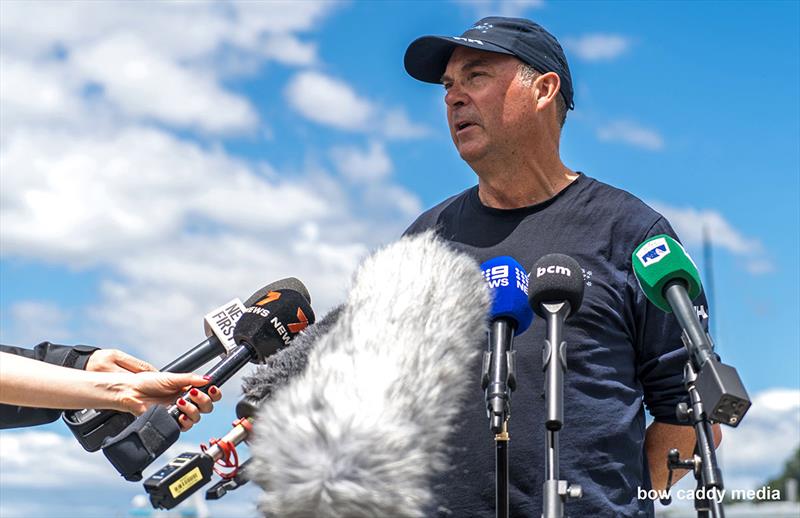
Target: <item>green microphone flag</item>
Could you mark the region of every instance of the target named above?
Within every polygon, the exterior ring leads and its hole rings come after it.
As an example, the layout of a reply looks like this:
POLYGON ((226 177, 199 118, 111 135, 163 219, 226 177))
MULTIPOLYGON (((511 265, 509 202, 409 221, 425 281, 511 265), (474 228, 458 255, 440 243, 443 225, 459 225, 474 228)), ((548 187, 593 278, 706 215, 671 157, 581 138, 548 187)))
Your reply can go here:
POLYGON ((689 297, 693 300, 701 293, 702 289, 699 273, 696 266, 681 244, 668 235, 662 234, 650 238, 637 247, 631 256, 635 275, 646 297, 660 309, 666 312, 673 312, 671 307, 664 295, 664 289, 667 283, 677 280, 685 283, 689 297))

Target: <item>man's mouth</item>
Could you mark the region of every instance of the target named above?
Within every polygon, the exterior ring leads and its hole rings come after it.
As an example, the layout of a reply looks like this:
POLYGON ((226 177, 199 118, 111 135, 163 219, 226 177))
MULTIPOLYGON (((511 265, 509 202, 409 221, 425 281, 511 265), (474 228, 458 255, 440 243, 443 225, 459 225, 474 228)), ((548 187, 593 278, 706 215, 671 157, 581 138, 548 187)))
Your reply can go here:
POLYGON ((457 123, 455 126, 456 132, 459 132, 467 128, 475 125, 475 123, 468 121, 464 121, 457 123))

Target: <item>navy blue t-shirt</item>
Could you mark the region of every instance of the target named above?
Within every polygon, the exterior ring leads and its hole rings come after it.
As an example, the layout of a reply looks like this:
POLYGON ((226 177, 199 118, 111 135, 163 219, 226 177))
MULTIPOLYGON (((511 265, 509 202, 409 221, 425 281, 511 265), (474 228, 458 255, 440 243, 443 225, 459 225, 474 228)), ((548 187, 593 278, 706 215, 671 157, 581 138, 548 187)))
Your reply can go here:
MULTIPOLYGON (((564 427, 560 433, 561 478, 583 487, 583 498, 567 502, 567 513, 573 517, 638 517, 654 515, 653 502, 637 500, 637 487, 651 488, 644 448, 646 407, 656 421, 676 424, 675 406, 686 398, 682 372, 688 357, 680 339, 680 327, 672 314, 666 314, 647 301, 634 276, 630 259, 634 248, 651 235, 676 234, 663 217, 634 196, 582 174, 552 199, 533 206, 508 210, 489 208, 480 203, 477 185, 423 213, 405 232, 410 235, 435 227, 440 235, 481 262, 502 255, 512 256, 528 270, 544 254, 561 253, 575 258, 584 270, 585 289, 583 302, 578 312, 567 320, 563 334, 568 346, 564 398, 564 427)), ((512 396, 509 426, 510 506, 512 517, 540 517, 542 512, 545 444, 542 356, 546 325, 538 316, 527 331, 515 338, 517 386, 512 396)), ((434 482, 439 517, 495 517, 495 443, 489 427, 479 375, 480 367, 476 360, 475 380, 450 447, 451 470, 434 482)), ((703 295, 694 303, 707 306, 703 295)))

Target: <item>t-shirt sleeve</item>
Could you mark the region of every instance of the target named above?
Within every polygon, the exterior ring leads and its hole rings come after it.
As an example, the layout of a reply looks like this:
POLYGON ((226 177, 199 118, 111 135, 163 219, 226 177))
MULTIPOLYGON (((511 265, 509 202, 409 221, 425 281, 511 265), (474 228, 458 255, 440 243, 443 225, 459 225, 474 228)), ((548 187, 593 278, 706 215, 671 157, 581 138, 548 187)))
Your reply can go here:
MULTIPOLYGON (((627 281, 633 304, 632 310, 635 322, 637 355, 637 374, 643 389, 644 405, 656 421, 671 424, 681 424, 676 417, 676 405, 683 401, 688 402, 688 397, 683 380, 683 369, 689 357, 681 339, 681 327, 673 314, 662 311, 647 300, 631 268, 627 281)), ((641 241, 658 234, 666 234, 678 239, 670 224, 661 216, 653 225, 641 241)), ((708 330, 708 306, 704 292, 693 301, 702 325, 708 330)))

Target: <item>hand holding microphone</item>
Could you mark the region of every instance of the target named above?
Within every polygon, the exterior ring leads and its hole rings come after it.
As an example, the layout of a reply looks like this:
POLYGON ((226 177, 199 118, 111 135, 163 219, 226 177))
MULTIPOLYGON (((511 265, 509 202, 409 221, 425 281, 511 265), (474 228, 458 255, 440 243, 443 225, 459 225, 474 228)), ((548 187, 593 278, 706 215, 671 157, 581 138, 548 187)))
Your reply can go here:
MULTIPOLYGON (((273 282, 252 294, 243 305, 237 297, 208 313, 204 320, 207 338, 184 354, 163 368, 161 372, 190 372, 200 367, 217 356, 224 356, 236 347, 233 337, 234 326, 245 309, 261 299, 270 291, 281 289, 290 289, 298 292, 310 302, 310 297, 304 285, 298 279, 290 277, 273 282)), ((134 421, 133 413, 85 408, 86 409, 64 412, 63 420, 81 445, 86 451, 93 452, 101 448, 104 441, 117 435, 134 421)), ((134 372, 156 370, 150 364, 121 352, 113 350, 97 350, 90 357, 85 370, 110 371, 126 369, 134 372)), ((188 418, 181 421, 181 428, 187 430, 199 418, 192 405, 185 405, 184 412, 188 418)), ((201 391, 198 395, 188 394, 189 399, 201 405, 204 412, 207 407, 206 397, 201 391)))
MULTIPOLYGON (((234 327, 235 348, 206 374, 210 385, 221 385, 249 362, 260 363, 268 356, 287 346, 295 335, 314 322, 314 314, 307 300, 300 292, 290 289, 282 289, 268 292, 243 313, 234 327)), ((180 405, 173 405, 167 408, 160 406, 152 407, 118 435, 103 443, 103 452, 115 468, 128 480, 141 480, 141 471, 178 439, 179 431, 180 405)), ((191 392, 183 397, 191 397, 191 392)), ((204 386, 197 391, 204 391, 204 386)))

